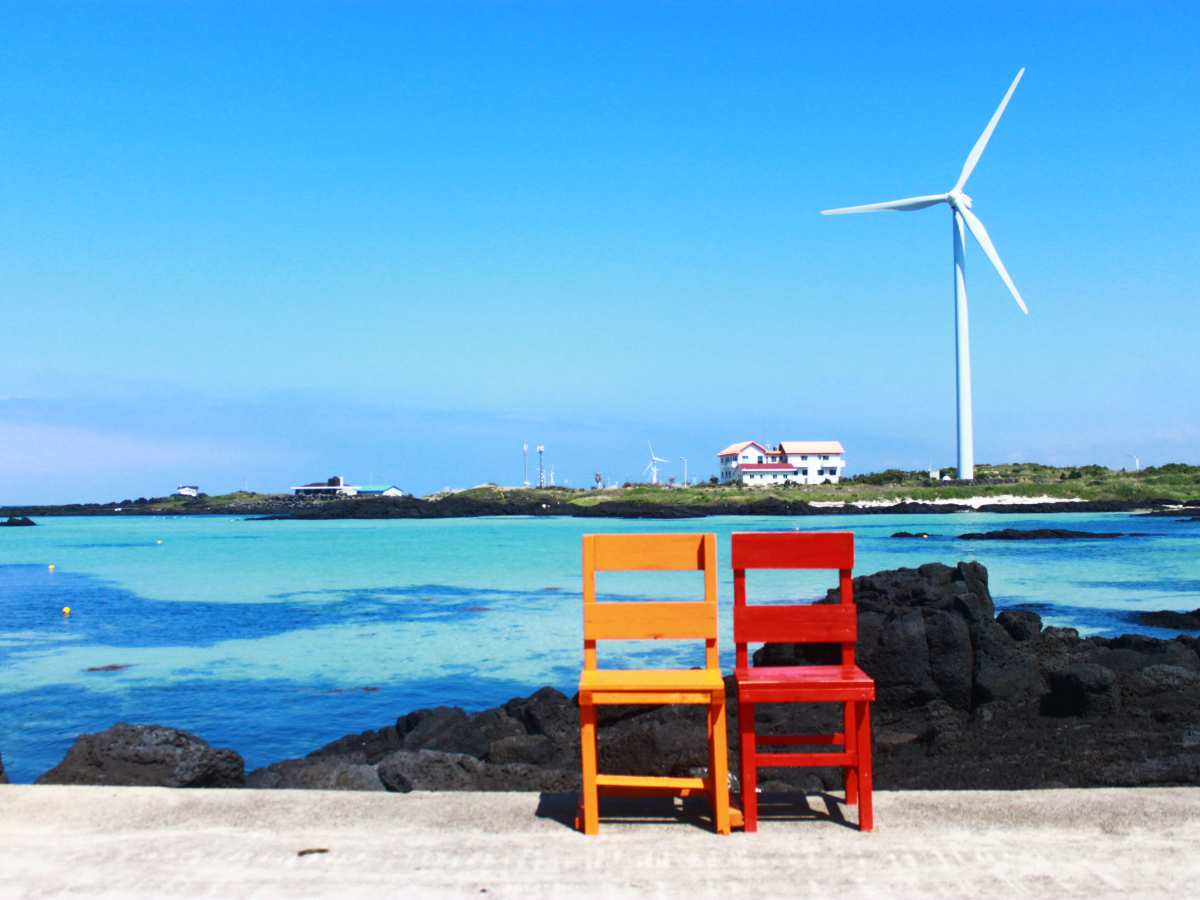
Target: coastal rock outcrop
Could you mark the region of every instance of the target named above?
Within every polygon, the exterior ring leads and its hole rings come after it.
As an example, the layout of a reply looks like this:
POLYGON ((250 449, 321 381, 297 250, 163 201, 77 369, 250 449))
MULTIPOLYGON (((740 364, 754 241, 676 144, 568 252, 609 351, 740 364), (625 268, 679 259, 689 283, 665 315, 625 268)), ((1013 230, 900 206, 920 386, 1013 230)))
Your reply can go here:
POLYGON ((513 699, 501 707, 471 714, 456 706, 414 711, 399 717, 395 725, 340 738, 298 760, 287 760, 249 773, 248 788, 305 788, 315 779, 336 779, 336 790, 376 790, 375 781, 392 790, 552 790, 545 785, 573 785, 579 781, 579 712, 572 700, 552 687, 545 687, 529 697, 513 699), (460 757, 475 760, 482 768, 463 762, 460 757), (374 782, 363 769, 377 774, 374 782))
POLYGON ((245 783, 244 764, 241 756, 231 749, 215 749, 201 739, 189 733, 165 726, 120 723, 103 732, 81 735, 69 750, 61 763, 37 779, 35 784, 101 785, 184 787, 242 787, 245 783))
POLYGON ((4 769, 2 755, 0 755, 0 784, 6 784, 10 783, 7 775, 4 769))
POLYGON ((14 526, 18 527, 25 526, 36 526, 37 523, 26 517, 9 517, 6 521, 0 522, 0 526, 14 526))
POLYGON ((1189 612, 1161 611, 1145 612, 1138 614, 1138 620, 1141 624, 1166 629, 1184 631, 1195 631, 1200 630, 1200 608, 1189 612))
POLYGON ((1001 541, 1024 540, 1100 539, 1115 538, 1129 536, 1122 533, 1100 532, 1084 532, 1061 529, 1035 529, 1031 530, 1004 529, 982 533, 970 533, 959 535, 959 540, 996 540, 1001 541))
POLYGON ((272 764, 268 767, 256 769, 246 776, 245 787, 253 789, 306 789, 362 791, 384 791, 385 787, 374 766, 348 763, 340 759, 326 758, 322 759, 291 759, 272 764))
MULTIPOLYGON (((1015 639, 995 620, 986 567, 974 562, 950 566, 934 563, 854 578, 854 598, 858 607, 859 633, 855 656, 859 664, 876 682, 878 703, 892 707, 913 707, 940 699, 956 710, 969 710, 979 704, 1002 697, 1010 700, 1040 697, 1048 691, 1035 659, 1015 652, 1015 639)), ((755 665, 787 665, 837 662, 838 645, 768 644, 754 654, 755 665)), ((822 603, 840 603, 840 590, 831 589, 822 603)))
POLYGON ((546 769, 526 763, 506 763, 498 765, 484 762, 470 755, 426 750, 411 751, 401 750, 386 757, 377 765, 378 777, 388 790, 406 793, 412 791, 539 791, 562 792, 581 789, 580 773, 561 769, 546 769))

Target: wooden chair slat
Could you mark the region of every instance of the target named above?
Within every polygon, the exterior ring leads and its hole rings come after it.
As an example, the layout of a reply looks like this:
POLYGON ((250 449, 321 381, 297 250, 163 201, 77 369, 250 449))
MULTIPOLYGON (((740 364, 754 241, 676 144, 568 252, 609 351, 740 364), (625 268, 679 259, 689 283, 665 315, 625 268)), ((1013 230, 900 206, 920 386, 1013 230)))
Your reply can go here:
POLYGON ((783 643, 834 643, 853 642, 857 640, 857 611, 853 605, 823 605, 756 606, 742 605, 735 606, 734 613, 735 642, 742 643, 772 642, 783 643))
POLYGON ((701 534, 621 534, 588 536, 596 538, 593 563, 595 571, 676 571, 701 570, 705 569, 704 550, 704 539, 708 536, 701 534))
POLYGON ((775 533, 734 533, 731 555, 732 569, 852 569, 854 565, 854 537, 852 532, 803 532, 804 540, 795 540, 796 531, 775 533), (741 534, 745 534, 752 540, 738 541, 741 534))
POLYGON ((687 639, 717 639, 717 612, 715 604, 675 602, 609 602, 587 604, 584 609, 584 640, 687 639))

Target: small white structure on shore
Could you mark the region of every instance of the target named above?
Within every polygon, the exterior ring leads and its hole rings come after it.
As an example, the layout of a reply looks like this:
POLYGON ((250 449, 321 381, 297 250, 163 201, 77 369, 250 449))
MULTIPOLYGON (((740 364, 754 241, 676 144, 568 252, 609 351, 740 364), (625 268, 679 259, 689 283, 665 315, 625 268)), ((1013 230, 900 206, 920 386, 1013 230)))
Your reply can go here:
POLYGON ((749 486, 764 486, 791 483, 807 484, 838 483, 845 465, 844 450, 841 444, 835 441, 793 442, 782 442, 771 450, 752 441, 733 444, 718 454, 720 465, 720 482, 725 483, 740 481, 749 486))
POLYGON ((401 497, 405 495, 399 487, 392 485, 387 486, 362 486, 357 488, 357 495, 361 497, 401 497))
POLYGON ((182 485, 177 487, 176 496, 197 497, 199 493, 199 486, 186 486, 182 485))
POLYGON ((334 477, 323 483, 318 482, 292 488, 296 496, 318 497, 350 497, 355 496, 359 493, 360 487, 345 485, 342 477, 334 477))

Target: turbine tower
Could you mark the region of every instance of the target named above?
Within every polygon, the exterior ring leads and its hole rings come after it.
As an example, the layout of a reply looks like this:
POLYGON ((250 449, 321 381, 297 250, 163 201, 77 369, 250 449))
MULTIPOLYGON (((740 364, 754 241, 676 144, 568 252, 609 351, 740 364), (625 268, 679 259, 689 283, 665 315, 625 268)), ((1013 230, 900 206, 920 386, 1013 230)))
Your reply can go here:
POLYGON ((651 484, 657 484, 657 476, 658 470, 656 463, 660 462, 665 463, 670 462, 655 456, 652 448, 652 444, 648 441, 648 445, 650 449, 651 456, 650 461, 643 473, 650 472, 652 477, 651 484))
POLYGON ((538 488, 545 488, 544 449, 543 444, 536 447, 538 455, 538 488))
POLYGON ((973 430, 972 421, 967 302, 965 284, 965 245, 964 230, 969 229, 999 274, 1023 312, 1028 313, 1028 309, 1004 266, 981 221, 971 212, 972 200, 963 190, 1025 70, 1021 68, 983 133, 968 156, 957 182, 950 193, 917 197, 882 203, 822 211, 823 215, 881 211, 912 211, 943 203, 950 205, 953 220, 954 279, 955 297, 958 447, 958 479, 974 479, 973 430))

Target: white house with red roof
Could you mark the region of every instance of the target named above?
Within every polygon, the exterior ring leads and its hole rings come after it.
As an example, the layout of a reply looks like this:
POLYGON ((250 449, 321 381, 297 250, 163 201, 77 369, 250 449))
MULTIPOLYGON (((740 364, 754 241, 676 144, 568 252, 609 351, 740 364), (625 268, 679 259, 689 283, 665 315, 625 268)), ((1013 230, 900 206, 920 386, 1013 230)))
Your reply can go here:
POLYGON ((838 483, 845 465, 844 450, 838 441, 782 442, 771 450, 752 441, 733 444, 718 454, 720 465, 720 482, 725 483, 740 481, 749 486, 765 486, 792 483, 807 484, 838 483))

